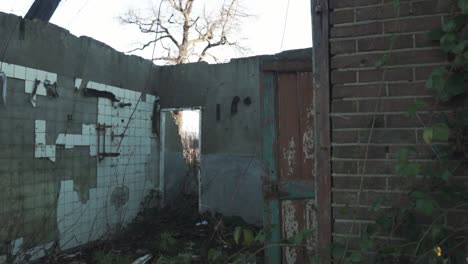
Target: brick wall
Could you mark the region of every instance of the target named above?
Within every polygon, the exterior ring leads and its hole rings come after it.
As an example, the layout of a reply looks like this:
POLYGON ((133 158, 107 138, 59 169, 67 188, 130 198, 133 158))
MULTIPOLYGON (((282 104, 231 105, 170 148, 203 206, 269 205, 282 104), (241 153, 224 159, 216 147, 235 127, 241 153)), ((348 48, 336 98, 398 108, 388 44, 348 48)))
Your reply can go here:
MULTIPOLYGON (((423 123, 429 124, 429 120, 434 113, 420 112, 421 120, 409 117, 406 113, 410 105, 418 98, 429 103, 434 102, 425 86, 425 82, 434 67, 445 63, 444 57, 435 43, 431 42, 427 36, 428 31, 442 24, 451 11, 450 1, 426 0, 402 1, 399 11, 394 8, 391 0, 330 0, 330 18, 331 22, 330 35, 331 92, 332 160, 332 202, 334 219, 333 238, 338 241, 349 235, 353 226, 353 234, 358 236, 373 217, 369 212, 368 207, 378 197, 385 196, 389 201, 400 196, 400 178, 394 174, 395 163, 394 159, 396 151, 403 146, 417 146, 417 159, 432 159, 431 151, 422 142, 423 123), (386 66, 380 69, 375 67, 375 63, 388 49, 392 49, 386 66), (362 184, 362 193, 358 194, 362 184)), ((466 177, 458 177, 466 183, 466 177)), ((445 110, 439 107, 436 111, 445 110)))

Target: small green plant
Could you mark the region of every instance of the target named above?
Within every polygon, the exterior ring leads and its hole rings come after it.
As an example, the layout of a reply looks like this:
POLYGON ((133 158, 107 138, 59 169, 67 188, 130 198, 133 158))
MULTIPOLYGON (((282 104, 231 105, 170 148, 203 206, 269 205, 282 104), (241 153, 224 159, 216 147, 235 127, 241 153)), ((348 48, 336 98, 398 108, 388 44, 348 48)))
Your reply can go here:
POLYGON ((160 236, 160 240, 158 246, 159 253, 160 252, 164 254, 173 255, 177 253, 179 249, 178 246, 178 240, 173 236, 175 235, 168 232, 162 232, 160 236))
POLYGON ((114 253, 110 252, 99 251, 95 253, 93 257, 93 261, 98 264, 130 264, 134 261, 133 260, 127 256, 123 256, 115 254, 114 253))
POLYGON ((156 261, 155 259, 154 264, 190 264, 191 262, 191 255, 185 254, 181 254, 181 255, 169 257, 167 256, 160 256, 156 261))
POLYGON ((224 262, 226 258, 226 257, 225 253, 221 250, 212 248, 213 249, 209 249, 208 254, 208 262, 211 264, 225 263, 224 262))

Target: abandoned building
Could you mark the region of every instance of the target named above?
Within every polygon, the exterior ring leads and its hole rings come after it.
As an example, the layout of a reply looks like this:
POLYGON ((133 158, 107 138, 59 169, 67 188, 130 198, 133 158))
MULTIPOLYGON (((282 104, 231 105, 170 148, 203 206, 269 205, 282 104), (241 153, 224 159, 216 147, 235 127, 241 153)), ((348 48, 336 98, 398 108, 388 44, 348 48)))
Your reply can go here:
MULTIPOLYGON (((354 243, 374 217, 367 209, 380 197, 386 196, 384 207, 399 199, 401 179, 395 172, 395 156, 401 145, 417 148, 416 159, 429 161, 434 157, 424 145, 423 130, 435 112, 446 111, 443 107, 421 111, 419 121, 407 115, 406 110, 416 98, 432 103, 432 97, 424 85, 435 66, 446 65, 446 58, 427 36, 427 32, 443 23, 451 13, 450 5, 434 0, 402 1, 403 11, 397 15, 389 1, 377 0, 312 0, 314 48, 288 51, 278 54, 235 59, 225 64, 198 63, 172 66, 155 66, 151 61, 117 52, 109 46, 87 37, 77 37, 50 23, 0 13, 0 71, 2 75, 2 105, 0 109, 0 217, 1 263, 9 255, 21 254, 17 263, 41 259, 53 248, 63 251, 79 247, 120 229, 133 220, 150 194, 157 207, 177 204, 179 194, 187 191, 197 195, 199 212, 210 211, 229 216, 239 216, 247 222, 267 228, 271 233, 266 242, 274 245, 305 230, 312 230, 305 246, 300 248, 275 246, 265 248, 265 263, 306 263, 308 255, 316 255, 325 263, 331 263, 330 242, 346 240, 351 232, 354 243), (198 127, 184 149, 174 112, 195 111, 199 116, 198 127), (394 53, 385 71, 374 64, 389 47, 394 53), (199 166, 188 174, 186 154, 195 153, 199 166), (358 213, 351 215, 343 212, 349 209, 358 213)), ((467 206, 447 211, 444 224, 467 227, 467 206)), ((466 188, 468 178, 463 165, 448 179, 466 188)), ((376 239, 389 240, 396 238, 383 234, 376 239)), ((464 247, 468 250, 465 227, 464 247)))

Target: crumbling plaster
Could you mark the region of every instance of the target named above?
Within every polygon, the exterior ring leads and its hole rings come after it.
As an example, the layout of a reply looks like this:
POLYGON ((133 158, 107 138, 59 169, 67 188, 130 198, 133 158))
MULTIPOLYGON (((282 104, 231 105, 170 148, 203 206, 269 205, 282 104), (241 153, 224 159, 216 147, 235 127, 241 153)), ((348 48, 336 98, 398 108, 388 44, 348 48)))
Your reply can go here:
POLYGON ((78 38, 61 28, 38 21, 24 21, 16 16, 0 13, 0 35, 12 37, 0 38, 0 48, 6 51, 0 63, 2 71, 8 76, 7 105, 0 107, 0 185, 2 198, 1 215, 3 225, 0 229, 1 254, 11 253, 36 258, 44 254, 44 250, 56 244, 62 249, 74 247, 100 237, 127 223, 136 215, 145 196, 152 189, 158 188, 158 140, 152 132, 151 118, 156 90, 152 84, 157 67, 138 57, 124 55, 99 42, 86 37, 78 38), (106 158, 99 162, 97 156, 96 127, 97 123, 112 125, 106 132, 106 152, 120 152, 120 157, 106 158), (111 105, 110 100, 103 98, 83 97, 82 88, 89 88, 110 92, 133 106, 120 108, 111 105), (35 80, 40 80, 42 85, 46 79, 52 83, 56 82, 58 97, 49 97, 44 86, 39 86, 31 103, 35 80), (118 135, 123 132, 128 122, 128 128, 120 145, 120 137, 111 141, 111 131, 118 135), (129 118, 138 101, 138 106, 130 122, 129 118))

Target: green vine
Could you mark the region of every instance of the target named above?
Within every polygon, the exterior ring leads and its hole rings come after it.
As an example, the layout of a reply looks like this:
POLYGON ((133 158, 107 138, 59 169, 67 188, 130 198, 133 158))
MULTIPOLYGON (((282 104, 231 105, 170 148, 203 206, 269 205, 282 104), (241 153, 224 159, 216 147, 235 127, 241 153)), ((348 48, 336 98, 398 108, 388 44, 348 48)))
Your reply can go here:
MULTIPOLYGON (((432 159, 423 161, 417 158, 421 151, 413 147, 402 147, 396 154, 395 174, 403 178, 401 190, 405 190, 398 201, 392 200, 385 196, 375 200, 369 209, 369 213, 375 216, 375 223, 367 225, 356 246, 349 250, 348 245, 351 233, 346 244, 336 242, 331 245, 329 250, 336 263, 358 263, 371 260, 375 263, 428 263, 433 264, 444 263, 466 263, 465 238, 468 231, 468 222, 452 226, 447 223, 447 219, 453 219, 451 212, 468 208, 468 194, 466 187, 452 180, 456 172, 467 165, 468 157, 468 6, 468 0, 456 0, 454 15, 445 21, 442 27, 432 30, 428 35, 433 41, 437 42, 447 58, 448 63, 433 70, 425 85, 432 93, 435 103, 431 105, 417 98, 408 110, 408 115, 418 121, 424 129, 422 135, 423 145, 432 152, 432 159), (423 111, 433 113, 430 123, 424 123, 420 115, 423 111), (399 240, 381 239, 390 236, 399 240), (435 113, 430 109, 443 109, 435 113), (383 206, 392 202, 393 206, 383 206)), ((383 67, 391 56, 391 49, 374 63, 377 68, 383 67)), ((398 10, 401 6, 399 0, 393 0, 393 7, 398 10)), ((396 36, 392 36, 391 41, 394 42, 396 36)))

